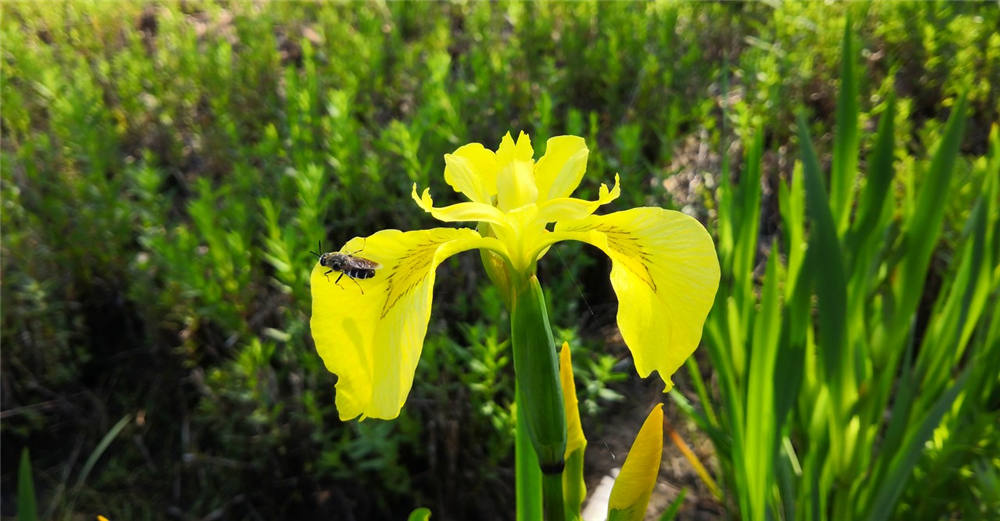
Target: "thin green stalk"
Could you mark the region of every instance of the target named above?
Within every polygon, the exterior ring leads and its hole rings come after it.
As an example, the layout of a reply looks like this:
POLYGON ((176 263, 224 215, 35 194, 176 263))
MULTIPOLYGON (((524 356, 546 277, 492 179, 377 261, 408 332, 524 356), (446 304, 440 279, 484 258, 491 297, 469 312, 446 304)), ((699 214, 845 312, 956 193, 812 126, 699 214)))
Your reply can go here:
POLYGON ((686 365, 695 390, 706 417, 713 427, 718 427, 719 423, 718 418, 711 404, 711 401, 708 396, 707 389, 704 383, 696 357, 693 356, 688 358, 686 365))

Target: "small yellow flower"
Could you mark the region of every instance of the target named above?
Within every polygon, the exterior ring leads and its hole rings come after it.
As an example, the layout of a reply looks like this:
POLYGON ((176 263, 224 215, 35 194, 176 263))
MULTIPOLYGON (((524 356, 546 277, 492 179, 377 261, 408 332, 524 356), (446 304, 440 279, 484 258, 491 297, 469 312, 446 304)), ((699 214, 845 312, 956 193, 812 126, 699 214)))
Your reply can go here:
POLYGON ((580 240, 602 249, 612 260, 610 279, 620 303, 617 319, 622 336, 633 355, 638 374, 645 378, 655 369, 670 389, 670 377, 699 344, 704 321, 712 304, 719 281, 719 265, 711 238, 699 222, 681 213, 651 206, 594 216, 596 208, 615 200, 621 194, 617 174, 612 189, 602 184, 595 202, 570 197, 585 173, 588 150, 582 137, 560 136, 548 139, 545 155, 536 162, 528 135, 521 133, 515 142, 508 132, 495 152, 479 144, 464 145, 445 157, 444 179, 455 191, 464 194, 470 201, 436 208, 428 188, 418 195, 416 184, 412 195, 419 207, 444 222, 479 221, 484 233, 468 228, 437 228, 415 231, 382 230, 366 238, 353 238, 341 251, 354 252, 381 265, 372 279, 358 281, 365 291, 351 283, 338 286, 324 275, 328 268, 316 264, 311 277, 313 304, 311 327, 317 349, 327 368, 338 376, 336 402, 341 419, 360 417, 396 418, 409 392, 429 320, 436 267, 447 257, 473 248, 496 252, 511 272, 527 278, 534 273, 536 263, 557 241, 580 240))

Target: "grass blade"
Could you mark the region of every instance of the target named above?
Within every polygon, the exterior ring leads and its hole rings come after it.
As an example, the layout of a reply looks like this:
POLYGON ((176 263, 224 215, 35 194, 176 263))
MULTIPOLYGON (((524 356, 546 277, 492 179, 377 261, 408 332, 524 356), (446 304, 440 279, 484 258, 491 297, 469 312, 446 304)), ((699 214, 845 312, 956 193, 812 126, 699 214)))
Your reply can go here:
POLYGON ((869 241, 876 229, 879 217, 883 212, 894 171, 893 171, 895 100, 894 94, 890 92, 886 110, 879 120, 875 146, 870 159, 865 188, 858 209, 858 213, 853 225, 848 243, 852 252, 856 250, 869 241))
POLYGON ((799 114, 798 125, 806 194, 806 210, 811 226, 808 260, 811 265, 806 268, 813 274, 813 283, 818 299, 819 345, 823 368, 832 387, 834 402, 839 412, 847 385, 845 380, 852 365, 845 358, 850 350, 845 349, 846 307, 846 284, 839 241, 825 190, 822 184, 818 160, 803 116, 799 114))
POLYGON ((781 329, 781 318, 778 288, 778 250, 773 246, 768 259, 759 316, 755 324, 747 385, 746 440, 745 456, 747 460, 745 482, 749 494, 751 511, 745 514, 748 519, 765 519, 766 502, 773 481, 774 453, 779 433, 774 407, 774 372, 781 329))
POLYGON ((761 161, 763 146, 763 133, 757 133, 747 153, 745 168, 741 177, 738 196, 740 200, 737 208, 740 213, 737 217, 739 221, 733 262, 732 273, 741 275, 738 279, 736 298, 741 304, 740 317, 750 317, 750 308, 753 304, 753 277, 742 275, 752 273, 757 254, 757 240, 759 229, 761 206, 761 161))
MULTIPOLYGON (((963 95, 954 106, 945 128, 944 134, 936 149, 918 197, 915 208, 904 228, 903 247, 905 251, 896 285, 894 289, 900 303, 899 312, 896 317, 896 330, 905 332, 911 315, 916 308, 923 290, 923 284, 932 254, 942 227, 945 207, 941 202, 948 192, 964 129, 967 98, 963 95)), ((891 341, 890 346, 899 344, 891 341)))
POLYGON ((660 517, 658 521, 673 521, 679 512, 684 500, 688 489, 686 488, 682 488, 676 497, 671 503, 667 509, 660 517))
POLYGON ((17 517, 18 521, 38 521, 37 507, 30 458, 28 448, 23 448, 21 454, 18 473, 17 508, 17 517))
POLYGON ((74 488, 79 489, 83 484, 98 460, 131 419, 131 415, 127 414, 118 421, 102 438, 86 460, 81 470, 74 488))
POLYGON ((796 290, 802 265, 805 257, 806 243, 804 239, 805 227, 804 228, 805 202, 804 182, 802 180, 801 162, 794 166, 790 185, 781 180, 779 186, 779 208, 782 219, 782 227, 785 233, 784 238, 787 245, 787 270, 785 292, 785 298, 789 299, 796 290))
POLYGON ((841 65, 841 83, 838 97, 836 115, 836 130, 833 146, 834 150, 831 168, 830 197, 830 204, 838 235, 843 235, 850 219, 854 179, 856 174, 858 147, 858 87, 850 17, 849 12, 846 18, 842 44, 841 65))

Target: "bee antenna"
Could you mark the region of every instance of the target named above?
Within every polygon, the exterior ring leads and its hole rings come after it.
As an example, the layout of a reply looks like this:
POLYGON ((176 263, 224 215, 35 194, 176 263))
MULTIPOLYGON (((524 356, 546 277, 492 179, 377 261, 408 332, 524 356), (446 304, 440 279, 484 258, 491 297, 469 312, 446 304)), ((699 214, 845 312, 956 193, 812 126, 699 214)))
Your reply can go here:
MULTIPOLYGON (((322 256, 321 254, 313 251, 308 252, 314 255, 318 258, 321 258, 322 256)), ((317 243, 318 247, 317 249, 320 251, 322 251, 321 242, 321 240, 317 243)))

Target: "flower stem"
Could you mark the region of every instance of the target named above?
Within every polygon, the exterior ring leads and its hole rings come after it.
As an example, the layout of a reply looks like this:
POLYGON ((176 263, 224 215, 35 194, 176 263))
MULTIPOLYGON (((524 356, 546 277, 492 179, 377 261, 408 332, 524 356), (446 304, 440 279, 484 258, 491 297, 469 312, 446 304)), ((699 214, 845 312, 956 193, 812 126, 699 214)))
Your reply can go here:
POLYGON ((528 433, 522 405, 522 398, 520 390, 515 383, 515 395, 517 414, 516 424, 515 457, 516 521, 534 521, 541 518, 542 508, 541 482, 542 478, 540 467, 528 433))
POLYGON ((547 521, 565 521, 563 494, 562 472, 558 473, 546 473, 542 475, 542 491, 545 515, 544 519, 547 521))

